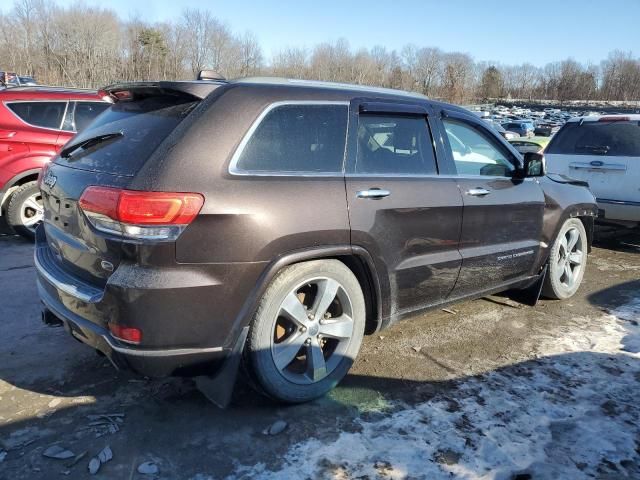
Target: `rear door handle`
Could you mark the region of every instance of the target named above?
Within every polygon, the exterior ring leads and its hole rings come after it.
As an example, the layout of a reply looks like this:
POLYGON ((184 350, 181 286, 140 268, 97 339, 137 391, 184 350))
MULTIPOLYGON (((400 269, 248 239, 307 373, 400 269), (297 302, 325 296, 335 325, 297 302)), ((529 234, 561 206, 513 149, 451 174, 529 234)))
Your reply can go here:
POLYGON ((482 188, 478 187, 480 188, 475 188, 469 189, 466 193, 467 195, 476 196, 483 196, 487 195, 491 193, 489 190, 482 188))
POLYGON ((391 192, 387 190, 376 188, 372 188, 368 190, 362 190, 357 192, 356 195, 358 198, 369 199, 381 199, 390 195, 391 192))

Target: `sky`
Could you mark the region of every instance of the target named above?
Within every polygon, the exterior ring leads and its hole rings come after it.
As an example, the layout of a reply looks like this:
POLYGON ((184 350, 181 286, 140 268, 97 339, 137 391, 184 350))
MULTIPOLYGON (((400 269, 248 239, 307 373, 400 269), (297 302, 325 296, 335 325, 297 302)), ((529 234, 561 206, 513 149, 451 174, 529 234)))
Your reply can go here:
MULTIPOLYGON (((599 63, 610 51, 618 49, 640 55, 640 0, 440 0, 367 0, 284 0, 280 1, 214 0, 84 0, 87 4, 112 8, 125 19, 136 15, 147 21, 165 21, 178 18, 183 8, 206 8, 229 25, 234 32, 252 31, 257 37, 267 58, 283 47, 292 46, 310 47, 321 42, 346 38, 353 49, 378 45, 399 50, 407 43, 438 47, 445 51, 459 51, 471 54, 475 59, 505 64, 530 63, 541 66, 549 62, 571 57, 583 63, 599 63)), ((12 1, 4 1, 1 7, 5 12, 11 8, 12 1)), ((73 3, 57 0, 60 5, 73 3)))

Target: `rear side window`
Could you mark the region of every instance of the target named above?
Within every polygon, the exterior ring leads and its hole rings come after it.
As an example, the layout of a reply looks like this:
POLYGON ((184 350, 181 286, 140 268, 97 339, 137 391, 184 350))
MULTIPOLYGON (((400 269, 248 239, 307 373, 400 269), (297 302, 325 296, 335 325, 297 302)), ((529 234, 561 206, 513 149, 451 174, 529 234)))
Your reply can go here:
POLYGON ((92 147, 74 153, 71 157, 66 158, 58 157, 57 163, 80 169, 126 176, 132 176, 140 169, 158 147, 193 109, 199 102, 190 97, 174 95, 164 95, 160 96, 148 96, 129 101, 119 101, 96 118, 89 127, 68 143, 69 147, 99 135, 122 132, 122 136, 106 142, 99 143, 92 147))
POLYGON ((432 142, 425 117, 405 116, 392 116, 372 114, 361 114, 359 119, 358 134, 358 146, 356 166, 356 173, 370 174, 393 174, 420 175, 436 173, 436 165, 432 142))
POLYGON ((12 102, 5 105, 22 120, 31 125, 45 128, 56 129, 60 129, 67 102, 12 102))
POLYGON ((569 122, 557 132, 547 148, 545 153, 554 154, 593 155, 622 156, 640 156, 640 122, 636 121, 622 122, 598 122, 586 121, 584 122, 569 122))
POLYGON ((250 136, 238 158, 235 169, 248 172, 298 172, 341 173, 345 148, 348 113, 347 105, 324 104, 291 104, 276 107, 269 111, 250 136))
POLYGON ((80 132, 84 130, 98 115, 108 108, 111 104, 104 102, 83 102, 73 101, 69 103, 62 129, 67 131, 80 132))

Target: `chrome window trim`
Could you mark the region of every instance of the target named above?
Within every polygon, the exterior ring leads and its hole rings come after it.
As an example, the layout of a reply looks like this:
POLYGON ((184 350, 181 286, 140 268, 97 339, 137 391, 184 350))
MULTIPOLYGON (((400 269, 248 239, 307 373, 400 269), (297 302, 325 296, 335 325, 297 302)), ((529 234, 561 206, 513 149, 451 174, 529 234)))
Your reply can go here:
MULTIPOLYGON (((231 175, 238 176, 254 176, 277 177, 319 177, 326 178, 331 177, 340 178, 344 178, 344 153, 343 156, 343 164, 340 172, 315 172, 306 170, 296 171, 259 171, 238 169, 237 164, 246 146, 259 126, 269 113, 279 107, 294 105, 338 105, 347 106, 347 123, 349 112, 350 101, 312 100, 286 100, 271 103, 265 108, 251 125, 243 137, 240 143, 236 149, 229 163, 228 171, 231 175)), ((348 128, 344 131, 345 137, 345 151, 346 151, 348 128)))
POLYGON ((50 131, 59 132, 63 131, 62 127, 66 114, 68 106, 69 100, 11 100, 7 101, 3 101, 3 104, 12 115, 17 119, 24 124, 32 127, 50 131), (32 124, 28 122, 23 119, 18 115, 10 108, 8 106, 15 103, 65 103, 65 109, 58 129, 53 128, 40 126, 32 124))
MULTIPOLYGON (((356 173, 348 173, 344 176, 349 179, 368 178, 414 178, 419 179, 430 178, 453 179, 485 180, 513 180, 517 177, 485 175, 469 175, 447 174, 440 174, 436 173, 430 174, 404 174, 382 173, 378 174, 372 173, 364 173, 360 174, 356 173)), ((532 177, 525 177, 518 180, 531 181, 535 179, 532 177)))

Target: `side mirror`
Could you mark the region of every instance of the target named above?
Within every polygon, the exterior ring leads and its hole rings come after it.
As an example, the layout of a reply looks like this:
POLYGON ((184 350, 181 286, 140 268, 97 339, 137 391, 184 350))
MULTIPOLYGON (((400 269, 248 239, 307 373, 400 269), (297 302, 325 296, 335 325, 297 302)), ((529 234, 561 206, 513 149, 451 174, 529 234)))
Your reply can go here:
POLYGON ((546 167, 544 155, 538 153, 532 152, 528 152, 524 154, 524 166, 522 174, 523 177, 538 177, 546 175, 546 167))

